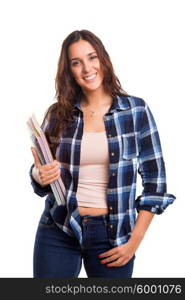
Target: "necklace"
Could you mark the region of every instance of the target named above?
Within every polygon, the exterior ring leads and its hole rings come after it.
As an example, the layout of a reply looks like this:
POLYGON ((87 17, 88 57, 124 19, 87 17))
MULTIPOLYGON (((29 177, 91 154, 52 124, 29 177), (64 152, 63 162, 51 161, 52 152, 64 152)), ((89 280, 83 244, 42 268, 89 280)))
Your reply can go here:
MULTIPOLYGON (((95 116, 96 114, 94 113, 99 112, 101 113, 101 109, 98 110, 98 109, 94 111, 95 110, 93 110, 89 107, 83 104, 81 104, 81 108, 82 106, 86 111, 87 109, 87 113, 89 109, 90 113, 90 116, 91 118, 95 116)), ((106 111, 107 113, 107 110, 106 111)))
MULTIPOLYGON (((95 111, 94 111, 90 109, 89 108, 90 112, 90 117, 93 117, 95 113, 95 111)), ((83 105, 82 106, 82 107, 86 109, 88 108, 83 105)))
POLYGON ((95 111, 90 110, 90 117, 93 117, 95 112, 95 111))

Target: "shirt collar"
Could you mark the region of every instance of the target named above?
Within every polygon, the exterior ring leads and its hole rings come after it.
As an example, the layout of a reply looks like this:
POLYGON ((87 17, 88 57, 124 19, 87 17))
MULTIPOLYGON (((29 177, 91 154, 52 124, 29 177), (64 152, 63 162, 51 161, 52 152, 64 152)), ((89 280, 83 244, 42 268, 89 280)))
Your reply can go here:
MULTIPOLYGON (((127 96, 118 96, 118 95, 114 97, 113 100, 112 104, 110 108, 109 112, 115 112, 117 110, 126 110, 130 108, 130 104, 127 96)), ((76 103, 75 103, 74 107, 79 109, 80 111, 81 109, 80 104, 82 99, 78 98, 76 103)))

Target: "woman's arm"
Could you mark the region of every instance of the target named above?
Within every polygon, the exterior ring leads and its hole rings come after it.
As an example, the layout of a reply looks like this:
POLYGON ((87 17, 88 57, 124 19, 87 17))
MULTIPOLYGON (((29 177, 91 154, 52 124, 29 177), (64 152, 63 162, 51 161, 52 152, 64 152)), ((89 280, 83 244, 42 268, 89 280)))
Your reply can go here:
POLYGON ((124 244, 119 246, 115 247, 112 249, 99 255, 99 258, 106 258, 100 261, 103 265, 105 262, 107 267, 116 267, 124 265, 135 255, 135 253, 144 237, 145 234, 153 218, 154 214, 148 211, 142 210, 140 210, 138 214, 136 222, 131 234, 131 236, 127 243, 124 244))
POLYGON ((154 216, 154 213, 148 212, 150 211, 140 210, 137 217, 135 225, 132 231, 131 236, 128 242, 132 245, 135 250, 136 251, 139 245, 143 239, 148 228, 154 216))
POLYGON ((101 254, 100 258, 107 257, 107 258, 100 262, 105 263, 115 260, 115 261, 106 265, 111 267, 124 265, 132 258, 143 238, 147 229, 151 222, 154 214, 162 214, 169 204, 172 204, 176 197, 173 195, 167 193, 166 174, 165 165, 163 157, 159 135, 155 121, 151 111, 146 103, 143 102, 144 105, 142 114, 137 116, 141 116, 137 124, 140 124, 136 131, 140 132, 139 143, 139 165, 138 172, 141 176, 142 180, 143 190, 141 195, 137 197, 135 204, 138 212, 136 223, 131 233, 131 236, 127 243, 116 247, 106 252, 101 254))
POLYGON ((151 111, 146 102, 142 114, 141 122, 141 126, 137 129, 140 133, 139 142, 139 164, 138 173, 141 175, 143 188, 142 194, 137 197, 136 201, 136 205, 137 211, 144 210, 149 211, 156 214, 162 214, 167 207, 172 204, 176 197, 174 195, 167 193, 166 172, 165 163, 163 157, 162 149, 160 139, 155 120, 151 111))

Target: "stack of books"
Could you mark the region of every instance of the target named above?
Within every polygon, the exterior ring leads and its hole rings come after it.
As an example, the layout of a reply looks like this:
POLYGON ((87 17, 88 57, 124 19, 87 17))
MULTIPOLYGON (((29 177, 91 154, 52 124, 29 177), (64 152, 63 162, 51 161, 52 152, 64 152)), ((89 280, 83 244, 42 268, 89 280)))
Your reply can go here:
MULTIPOLYGON (((34 114, 32 114, 32 115, 27 122, 28 127, 33 144, 37 151, 38 156, 42 165, 44 165, 53 162, 53 159, 51 151, 45 135, 38 122, 34 114)), ((66 203, 66 190, 61 178, 61 176, 59 179, 50 184, 52 190, 58 205, 65 205, 66 203)))

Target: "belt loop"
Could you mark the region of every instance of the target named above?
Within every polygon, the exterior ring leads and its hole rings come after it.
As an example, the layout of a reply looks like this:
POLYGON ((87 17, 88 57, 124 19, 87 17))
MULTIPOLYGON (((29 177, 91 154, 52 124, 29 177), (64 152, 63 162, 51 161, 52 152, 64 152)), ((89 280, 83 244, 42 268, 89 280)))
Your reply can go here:
POLYGON ((105 225, 107 225, 107 215, 103 215, 103 220, 105 225))

